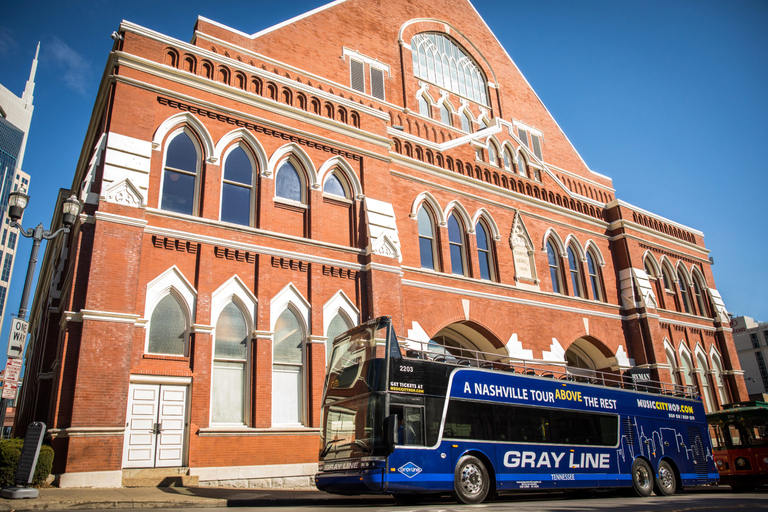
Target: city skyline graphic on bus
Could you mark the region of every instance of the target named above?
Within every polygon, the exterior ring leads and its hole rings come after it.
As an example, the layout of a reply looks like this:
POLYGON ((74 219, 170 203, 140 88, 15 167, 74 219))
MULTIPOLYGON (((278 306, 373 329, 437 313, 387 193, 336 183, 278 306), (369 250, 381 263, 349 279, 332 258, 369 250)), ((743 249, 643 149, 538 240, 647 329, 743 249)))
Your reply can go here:
POLYGON ((663 427, 653 431, 650 436, 646 435, 642 426, 638 427, 636 419, 624 419, 625 432, 632 432, 622 434, 620 445, 617 451, 617 458, 623 462, 627 462, 626 451, 630 456, 630 460, 635 460, 634 445, 635 438, 639 439, 640 455, 653 459, 660 452, 660 457, 672 452, 672 446, 676 449, 677 453, 684 452, 687 460, 694 460, 697 464, 702 462, 705 468, 708 460, 714 461, 713 455, 709 449, 705 450, 700 433, 697 429, 689 427, 689 439, 693 440, 690 447, 685 445, 683 436, 675 428, 663 427), (685 447, 682 451, 681 446, 685 447))

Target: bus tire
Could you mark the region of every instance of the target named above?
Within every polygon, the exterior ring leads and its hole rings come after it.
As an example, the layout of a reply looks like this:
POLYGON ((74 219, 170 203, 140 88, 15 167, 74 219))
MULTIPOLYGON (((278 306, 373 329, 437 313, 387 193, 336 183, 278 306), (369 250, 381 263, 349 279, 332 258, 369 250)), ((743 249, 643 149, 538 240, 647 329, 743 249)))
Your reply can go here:
POLYGON ((651 468, 645 460, 638 458, 633 462, 632 469, 632 481, 635 494, 640 497, 649 497, 653 489, 654 483, 653 472, 651 468))
POLYGON ((482 502, 488 494, 490 487, 490 481, 488 472, 483 463, 476 457, 469 455, 462 456, 456 466, 454 476, 454 498, 459 502, 465 504, 478 504, 482 502))
POLYGON ((658 468, 657 475, 655 480, 654 491, 658 496, 669 496, 675 494, 676 490, 676 476, 674 471, 669 463, 665 461, 661 461, 658 468))

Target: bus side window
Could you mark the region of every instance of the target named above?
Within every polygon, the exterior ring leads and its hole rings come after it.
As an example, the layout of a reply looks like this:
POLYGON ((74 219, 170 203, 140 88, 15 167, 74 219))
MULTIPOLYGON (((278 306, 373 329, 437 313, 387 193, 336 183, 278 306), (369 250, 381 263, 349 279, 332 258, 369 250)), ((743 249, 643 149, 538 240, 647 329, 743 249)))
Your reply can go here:
POLYGON ((424 426, 423 415, 423 408, 419 407, 397 406, 390 406, 390 413, 398 415, 399 424, 397 428, 398 438, 397 444, 404 445, 424 445, 424 439, 423 430, 424 426))

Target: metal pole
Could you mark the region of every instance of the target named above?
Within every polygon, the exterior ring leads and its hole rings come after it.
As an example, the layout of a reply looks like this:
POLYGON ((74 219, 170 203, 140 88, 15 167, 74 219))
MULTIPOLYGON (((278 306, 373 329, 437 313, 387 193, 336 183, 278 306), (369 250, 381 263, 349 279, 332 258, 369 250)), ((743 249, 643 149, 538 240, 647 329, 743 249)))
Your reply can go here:
POLYGON ((26 316, 28 312, 27 306, 37 260, 37 258, 39 247, 44 236, 44 229, 42 223, 36 227, 32 236, 33 240, 33 244, 31 252, 22 296, 18 316, 21 320, 26 320, 26 316))

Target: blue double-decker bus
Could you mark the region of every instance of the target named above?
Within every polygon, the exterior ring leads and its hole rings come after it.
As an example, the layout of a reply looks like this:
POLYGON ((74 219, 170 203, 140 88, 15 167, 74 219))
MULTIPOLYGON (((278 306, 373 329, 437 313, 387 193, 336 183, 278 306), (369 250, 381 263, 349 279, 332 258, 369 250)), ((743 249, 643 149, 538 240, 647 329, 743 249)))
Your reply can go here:
POLYGON ((559 371, 516 363, 500 355, 464 351, 455 355, 436 346, 436 351, 401 348, 389 317, 381 317, 348 331, 334 341, 324 389, 319 467, 315 480, 318 489, 337 494, 391 493, 399 502, 412 503, 429 494, 450 492, 461 503, 474 504, 503 492, 535 489, 632 488, 638 496, 670 495, 683 487, 716 482, 718 477, 701 400, 693 396, 692 388, 594 372, 573 374, 566 367, 559 371))

